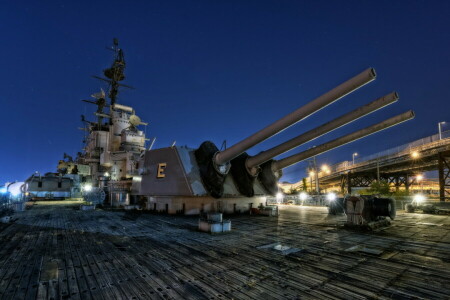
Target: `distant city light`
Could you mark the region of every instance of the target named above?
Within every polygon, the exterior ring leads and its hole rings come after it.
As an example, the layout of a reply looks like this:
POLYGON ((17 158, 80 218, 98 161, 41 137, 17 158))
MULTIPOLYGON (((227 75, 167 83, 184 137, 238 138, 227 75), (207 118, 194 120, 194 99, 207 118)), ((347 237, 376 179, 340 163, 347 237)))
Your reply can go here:
POLYGON ((331 173, 330 169, 328 165, 325 164, 321 166, 322 173, 323 172, 327 174, 330 174, 331 173))

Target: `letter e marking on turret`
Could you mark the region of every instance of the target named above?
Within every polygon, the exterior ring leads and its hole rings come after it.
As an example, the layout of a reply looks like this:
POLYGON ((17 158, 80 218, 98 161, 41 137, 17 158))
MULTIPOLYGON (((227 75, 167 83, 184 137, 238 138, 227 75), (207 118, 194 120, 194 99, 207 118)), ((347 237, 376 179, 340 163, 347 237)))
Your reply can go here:
POLYGON ((158 165, 157 174, 157 178, 164 178, 165 176, 164 171, 167 165, 167 163, 159 163, 158 165))

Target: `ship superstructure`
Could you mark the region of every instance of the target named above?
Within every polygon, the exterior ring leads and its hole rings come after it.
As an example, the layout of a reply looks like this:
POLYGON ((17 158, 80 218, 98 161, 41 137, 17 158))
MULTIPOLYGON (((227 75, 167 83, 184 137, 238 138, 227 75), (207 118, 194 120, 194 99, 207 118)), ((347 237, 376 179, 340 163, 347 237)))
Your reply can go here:
POLYGON ((82 101, 96 105, 98 110, 94 113, 97 118, 96 122, 89 121, 82 115, 81 119, 84 125, 83 129, 86 133, 84 141, 85 145, 83 152, 77 154, 74 164, 78 168, 88 169, 82 175, 85 189, 98 188, 104 190, 108 197, 106 201, 113 205, 128 204, 132 179, 136 172, 137 164, 140 156, 145 149, 146 138, 144 132, 139 127, 147 124, 141 121, 132 107, 117 103, 120 87, 130 87, 119 82, 125 79, 124 71, 126 65, 123 52, 118 46, 118 42, 115 38, 113 48, 114 54, 114 61, 111 67, 103 71, 106 78, 94 76, 108 84, 107 93, 102 90, 90 96, 95 100, 82 100, 82 101))

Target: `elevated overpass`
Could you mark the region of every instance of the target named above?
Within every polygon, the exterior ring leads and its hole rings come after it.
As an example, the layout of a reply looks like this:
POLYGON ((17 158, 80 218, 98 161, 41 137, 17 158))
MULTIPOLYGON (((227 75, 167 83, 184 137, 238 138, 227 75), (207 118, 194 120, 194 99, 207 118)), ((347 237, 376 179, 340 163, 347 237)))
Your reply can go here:
POLYGON ((345 161, 331 166, 329 174, 319 173, 319 180, 321 185, 336 184, 340 184, 342 191, 350 193, 353 187, 369 187, 376 180, 384 181, 394 185, 397 189, 403 186, 406 190, 417 181, 414 175, 423 172, 439 170, 440 201, 450 200, 450 132, 444 132, 442 136, 436 135, 429 136, 416 141, 393 148, 365 157, 360 158, 357 162, 345 161))

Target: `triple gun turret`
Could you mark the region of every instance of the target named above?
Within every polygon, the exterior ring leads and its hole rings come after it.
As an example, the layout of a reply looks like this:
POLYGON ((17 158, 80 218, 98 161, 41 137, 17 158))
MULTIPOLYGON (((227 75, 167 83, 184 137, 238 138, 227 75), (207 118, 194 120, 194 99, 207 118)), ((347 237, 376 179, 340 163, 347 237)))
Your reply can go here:
POLYGON ((277 146, 262 152, 255 156, 251 156, 246 153, 247 150, 313 114, 323 108, 372 81, 377 77, 374 68, 369 68, 324 94, 261 130, 226 149, 221 151, 210 141, 203 142, 195 152, 195 156, 198 164, 202 181, 211 196, 218 198, 222 197, 224 192, 224 184, 227 174, 231 173, 238 191, 243 195, 249 197, 254 196, 254 187, 255 179, 259 181, 268 194, 275 195, 278 190, 277 183, 282 174, 283 169, 314 156, 380 131, 413 118, 415 113, 409 111, 315 147, 310 149, 290 156, 277 161, 273 158, 349 123, 397 101, 399 97, 397 93, 393 92, 370 103, 354 110, 277 146))

